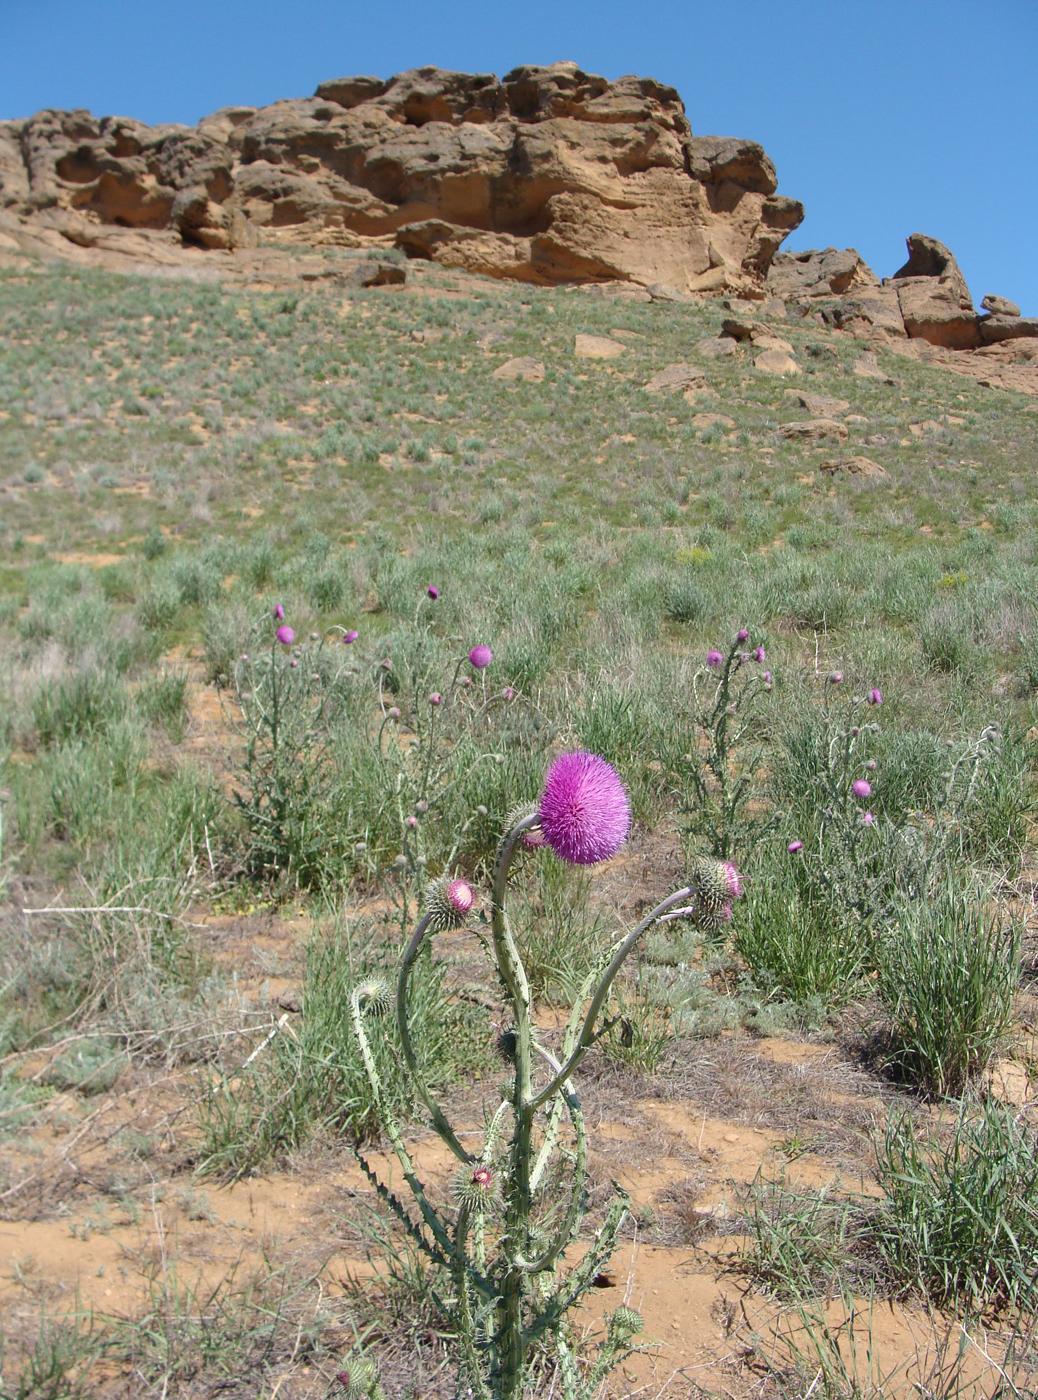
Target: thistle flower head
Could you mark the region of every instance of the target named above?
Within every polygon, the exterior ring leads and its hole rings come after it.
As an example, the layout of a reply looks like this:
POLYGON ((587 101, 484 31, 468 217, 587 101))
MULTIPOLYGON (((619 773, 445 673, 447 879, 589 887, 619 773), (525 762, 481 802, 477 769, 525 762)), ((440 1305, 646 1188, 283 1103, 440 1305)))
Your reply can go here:
POLYGON ((851 785, 851 790, 855 797, 864 799, 870 796, 872 792, 871 784, 866 779, 855 779, 851 785))
POLYGON ((742 878, 736 867, 730 861, 720 861, 710 857, 697 857, 692 863, 689 873, 688 883, 700 904, 715 913, 726 906, 730 907, 732 900, 741 896, 743 889, 742 878))
POLYGON ((273 609, 272 615, 275 621, 283 621, 285 615, 285 611, 282 604, 278 602, 273 609))
POLYGON ((766 658, 766 652, 763 645, 758 645, 753 652, 753 656, 755 661, 762 664, 766 658))
POLYGON ((351 645, 358 639, 359 633, 357 630, 351 629, 345 632, 343 636, 343 643, 346 645, 351 645))
POLYGON ((692 891, 694 904, 689 918, 696 927, 707 933, 716 933, 732 919, 732 902, 743 893, 742 877, 733 863, 708 857, 698 857, 693 860, 688 873, 688 884, 692 891))
POLYGON ((458 1206, 467 1206, 470 1210, 482 1212, 492 1208, 500 1199, 500 1191, 496 1173, 489 1164, 481 1162, 473 1166, 463 1166, 455 1175, 452 1194, 458 1206))
POLYGON ((439 706, 442 702, 442 695, 438 692, 432 692, 429 697, 429 703, 433 706, 439 706))
POLYGON ((875 823, 875 816, 872 812, 867 810, 862 815, 863 824, 870 826, 875 823))
POLYGON ((357 1355, 348 1358, 347 1366, 336 1373, 335 1380, 343 1389, 350 1400, 367 1400, 378 1381, 377 1367, 368 1358, 357 1355))
POLYGON ((749 639, 749 631, 744 627, 739 629, 736 636, 736 640, 740 643, 746 643, 749 639))
POLYGON ((833 670, 828 677, 828 683, 832 685, 840 685, 843 681, 843 673, 838 670, 833 670))
POLYGON ((471 649, 468 654, 468 660, 476 670, 484 670, 493 660, 493 651, 487 644, 478 644, 471 649))
POLYGON ((389 1008, 390 994, 388 983, 384 979, 377 977, 365 979, 356 989, 357 1002, 361 1009, 367 1014, 374 1016, 383 1016, 389 1008))
POLYGON ((426 913, 434 930, 441 932, 460 927, 475 905, 475 893, 469 883, 460 878, 442 877, 429 884, 426 893, 426 913))
POLYGON ((276 630, 276 638, 279 643, 286 647, 292 646, 295 641, 295 632, 289 625, 283 625, 276 630))
POLYGON ((593 864, 613 857, 626 840, 630 826, 630 807, 627 793, 616 770, 600 756, 584 751, 561 754, 550 765, 538 806, 539 825, 545 841, 561 859, 574 864, 593 864))
POLYGON ((883 700, 882 691, 878 688, 872 688, 869 693, 867 699, 868 704, 875 706, 882 704, 883 700))
POLYGON ((440 595, 440 589, 435 585, 430 584, 427 588, 426 591, 428 598, 434 601, 438 599, 440 595))
POLYGON ((609 1332, 616 1341, 626 1342, 639 1333, 644 1329, 644 1321, 642 1315, 636 1310, 626 1305, 622 1305, 610 1315, 608 1325, 609 1332))
POLYGON ((706 665, 711 669, 718 669, 722 665, 724 658, 722 653, 716 649, 710 649, 706 655, 706 665))
POLYGON ((787 852, 790 854, 796 854, 802 851, 804 847, 803 841, 797 839, 788 843, 787 848, 787 852))

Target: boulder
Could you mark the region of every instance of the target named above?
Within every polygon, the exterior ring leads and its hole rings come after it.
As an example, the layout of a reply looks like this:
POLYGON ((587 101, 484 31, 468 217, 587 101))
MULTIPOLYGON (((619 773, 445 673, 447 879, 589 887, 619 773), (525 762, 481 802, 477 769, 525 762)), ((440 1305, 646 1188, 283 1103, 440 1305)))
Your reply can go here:
POLYGON ((828 248, 794 253, 776 253, 767 274, 767 291, 785 300, 837 295, 862 287, 879 287, 879 280, 855 249, 828 248))
POLYGON ((790 441, 813 442, 828 440, 846 441, 848 434, 848 429, 844 424, 833 419, 820 418, 816 419, 794 422, 782 425, 779 431, 783 437, 790 441))
POLYGON ((800 368, 794 357, 786 352, 779 350, 770 349, 763 351, 754 358, 754 368, 762 372, 783 375, 798 373, 800 368))
POLYGON ((609 337, 590 334, 576 334, 574 345, 574 353, 579 358, 602 359, 609 359, 614 358, 623 353, 626 348, 624 344, 609 337))
POLYGON ((1005 341, 1038 337, 1038 318, 999 315, 978 318, 978 327, 981 344, 987 346, 1005 341))
POLYGON ((846 412, 850 407, 850 403, 842 399, 825 395, 793 390, 784 390, 785 394, 796 399, 797 403, 817 418, 831 419, 846 412))
POLYGON ((524 356, 510 358, 497 367, 493 372, 493 379, 506 381, 541 382, 545 379, 545 366, 542 362, 532 357, 524 356))
POLYGON ((869 479, 881 479, 888 478, 889 474, 883 466, 862 455, 855 455, 843 458, 827 460, 821 464, 820 470, 832 475, 841 474, 869 479))
POLYGON ((909 259, 893 276, 906 333, 911 338, 922 339, 935 346, 951 349, 971 349, 981 344, 976 315, 966 282, 953 256, 945 246, 928 235, 916 233, 907 238, 909 259))
POLYGON ((655 374, 644 386, 645 392, 653 394, 662 393, 682 392, 703 382, 705 378, 705 372, 697 366, 681 363, 677 363, 666 367, 655 374))
POLYGON ((774 167, 760 145, 732 137, 692 135, 679 94, 650 78, 628 76, 610 81, 569 63, 516 68, 502 78, 422 67, 385 79, 364 75, 321 82, 312 98, 222 109, 192 127, 150 126, 124 118, 97 118, 85 111, 45 111, 25 120, 0 122, 0 204, 29 219, 49 207, 70 211, 86 222, 169 231, 204 250, 236 245, 236 219, 262 231, 263 241, 365 247, 395 242, 406 254, 489 275, 545 284, 622 281, 667 290, 674 295, 732 289, 759 296, 775 250, 804 215, 799 203, 778 195, 774 167))
POLYGON ((986 294, 981 301, 982 308, 993 315, 1003 317, 1017 317, 1021 315, 1020 307, 1008 299, 994 294, 986 294))
POLYGON ((698 353, 709 358, 721 358, 736 354, 738 350, 738 344, 735 340, 725 337, 705 337, 696 342, 695 348, 698 353))

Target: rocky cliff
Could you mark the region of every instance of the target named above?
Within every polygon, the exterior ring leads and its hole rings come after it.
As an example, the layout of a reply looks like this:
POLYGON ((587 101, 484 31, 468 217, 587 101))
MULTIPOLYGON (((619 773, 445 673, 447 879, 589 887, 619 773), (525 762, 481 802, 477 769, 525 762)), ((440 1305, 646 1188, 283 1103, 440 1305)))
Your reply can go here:
POLYGON ((122 117, 96 118, 86 111, 43 111, 25 120, 0 123, 0 206, 16 218, 45 223, 72 241, 88 240, 98 225, 165 231, 185 245, 224 250, 262 241, 392 247, 457 268, 545 284, 617 280, 689 291, 758 291, 782 239, 803 219, 802 205, 778 194, 774 167, 759 144, 731 137, 693 136, 677 91, 648 78, 603 79, 564 62, 547 67, 518 67, 502 78, 422 68, 385 80, 358 76, 322 83, 312 98, 221 110, 192 127, 150 126, 122 117))

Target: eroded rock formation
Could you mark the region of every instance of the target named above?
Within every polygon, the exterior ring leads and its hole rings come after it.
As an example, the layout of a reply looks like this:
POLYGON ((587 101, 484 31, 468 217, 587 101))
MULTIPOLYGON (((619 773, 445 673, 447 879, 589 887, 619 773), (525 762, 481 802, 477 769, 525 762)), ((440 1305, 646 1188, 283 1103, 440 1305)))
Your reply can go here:
POLYGON ((854 249, 826 249, 776 255, 767 275, 767 292, 826 325, 868 338, 918 341, 943 350, 970 350, 1038 337, 1038 318, 1020 317, 1019 307, 1001 296, 986 295, 981 303, 987 315, 976 312, 967 283, 950 249, 928 234, 914 233, 907 238, 908 261, 890 278, 880 281, 854 249))
POLYGON ((186 244, 221 250, 261 239, 315 244, 388 245, 465 270, 549 284, 620 279, 684 291, 759 288, 778 246, 804 216, 801 204, 778 194, 774 167, 759 144, 732 138, 693 135, 677 92, 649 78, 625 77, 612 82, 565 63, 515 69, 503 78, 422 68, 388 79, 355 76, 322 83, 312 98, 218 111, 194 128, 146 125, 124 118, 96 118, 84 111, 44 111, 26 120, 0 123, 0 206, 30 218, 48 210, 66 237, 75 237, 77 222, 171 231, 186 244))

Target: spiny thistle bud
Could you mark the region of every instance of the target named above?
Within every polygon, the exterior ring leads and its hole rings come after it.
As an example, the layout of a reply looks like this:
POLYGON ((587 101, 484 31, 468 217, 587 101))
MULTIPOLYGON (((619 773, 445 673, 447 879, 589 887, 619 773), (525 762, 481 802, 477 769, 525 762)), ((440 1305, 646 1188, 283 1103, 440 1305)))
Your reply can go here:
POLYGON ((637 1310, 625 1305, 620 1305, 610 1316, 608 1325, 611 1338, 619 1342, 626 1342, 643 1330, 644 1322, 642 1315, 637 1310))
POLYGON ((358 1004, 365 1013, 374 1016, 383 1016, 388 1009, 390 999, 389 986, 384 979, 375 977, 367 979, 358 986, 357 991, 358 1004))
POLYGON ((742 879, 737 869, 731 862, 718 860, 708 857, 698 857, 692 863, 689 873, 689 883, 696 900, 697 908, 691 917, 695 924, 707 932, 717 932, 732 918, 732 901, 743 893, 742 879))
POLYGON ((473 909, 475 902, 475 893, 470 885, 462 879, 444 877, 429 884, 426 894, 426 913, 429 917, 431 926, 437 931, 446 931, 459 927, 473 909))
MULTIPOLYGON (((528 802, 519 804, 511 809, 505 817, 503 830, 507 833, 511 831, 521 822, 534 815, 536 811, 534 804, 528 802)), ((519 846, 544 845, 543 841, 538 830, 533 828, 539 839, 533 842, 528 839, 534 832, 528 831, 524 833, 519 842, 519 846)))
POLYGON ((493 1207, 499 1199, 499 1188, 496 1174, 491 1166, 481 1162, 474 1167, 466 1166, 461 1168, 456 1175, 453 1184, 453 1195, 458 1206, 466 1206, 473 1211, 484 1211, 493 1207))
POLYGON ((378 1383, 378 1374, 374 1363, 364 1356, 355 1356, 349 1358, 346 1368, 336 1373, 335 1380, 352 1400, 367 1400, 378 1383))

